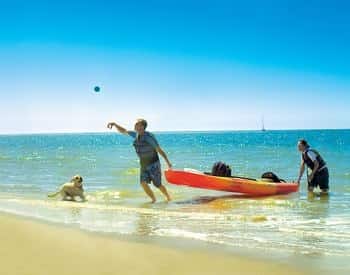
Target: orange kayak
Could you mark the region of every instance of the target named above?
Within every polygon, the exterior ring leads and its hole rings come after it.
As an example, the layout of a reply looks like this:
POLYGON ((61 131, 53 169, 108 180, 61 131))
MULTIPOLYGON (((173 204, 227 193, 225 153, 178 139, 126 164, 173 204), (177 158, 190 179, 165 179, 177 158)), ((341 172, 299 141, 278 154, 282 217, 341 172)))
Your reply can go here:
POLYGON ((286 194, 298 191, 298 183, 272 182, 267 182, 262 180, 236 177, 219 177, 210 175, 194 170, 166 170, 165 173, 166 178, 169 183, 177 185, 183 185, 196 188, 209 189, 213 190, 247 194, 255 196, 273 195, 280 194, 286 194))

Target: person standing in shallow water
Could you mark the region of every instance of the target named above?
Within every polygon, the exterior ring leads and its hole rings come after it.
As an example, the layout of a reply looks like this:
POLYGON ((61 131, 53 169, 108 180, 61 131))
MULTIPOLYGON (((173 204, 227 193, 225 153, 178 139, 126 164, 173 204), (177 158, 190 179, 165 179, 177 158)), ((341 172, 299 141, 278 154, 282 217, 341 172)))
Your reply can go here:
POLYGON ((147 127, 147 121, 143 119, 138 119, 135 124, 134 131, 129 131, 114 122, 109 122, 107 126, 110 130, 114 127, 121 133, 131 136, 134 140, 133 144, 135 148, 137 154, 140 160, 140 182, 145 192, 151 199, 153 204, 156 200, 155 196, 149 185, 151 182, 163 193, 168 201, 172 200, 171 199, 166 188, 161 181, 161 167, 159 158, 158 154, 162 155, 168 166, 170 170, 172 166, 166 154, 159 145, 158 141, 152 133, 145 131, 147 127))
POLYGON ((308 191, 313 192, 315 187, 316 188, 319 186, 323 194, 328 194, 329 186, 329 174, 328 169, 326 163, 320 154, 315 150, 310 148, 310 147, 306 140, 301 139, 298 143, 298 150, 301 152, 302 156, 299 175, 297 182, 300 184, 300 181, 303 175, 305 170, 305 166, 312 171, 308 176, 308 191))

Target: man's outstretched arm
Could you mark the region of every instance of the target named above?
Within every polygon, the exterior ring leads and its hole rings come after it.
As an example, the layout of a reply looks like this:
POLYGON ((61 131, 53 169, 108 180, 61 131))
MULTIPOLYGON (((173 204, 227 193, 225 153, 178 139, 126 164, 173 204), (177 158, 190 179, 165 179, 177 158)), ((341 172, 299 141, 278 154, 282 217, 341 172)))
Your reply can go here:
POLYGON ((124 134, 128 134, 127 128, 126 130, 124 127, 123 127, 114 122, 110 122, 109 124, 108 122, 107 128, 112 129, 113 129, 114 126, 120 133, 124 134))

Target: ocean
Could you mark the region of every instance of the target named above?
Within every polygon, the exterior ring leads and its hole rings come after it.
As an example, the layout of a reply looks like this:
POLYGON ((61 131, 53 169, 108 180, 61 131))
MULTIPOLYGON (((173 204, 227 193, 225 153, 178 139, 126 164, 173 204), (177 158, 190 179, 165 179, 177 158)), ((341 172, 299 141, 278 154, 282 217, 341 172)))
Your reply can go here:
MULTIPOLYGON (((242 249, 264 254, 307 257, 319 260, 319 264, 328 265, 350 256, 350 130, 296 130, 284 131, 167 132, 155 133, 162 147, 167 153, 175 169, 190 168, 208 172, 215 161, 223 161, 233 166, 233 174, 241 176, 260 177, 263 172, 272 171, 285 180, 292 181, 297 179, 300 161, 300 155, 296 147, 298 139, 305 138, 326 159, 330 173, 330 193, 329 197, 308 196, 306 189, 306 178, 302 182, 300 192, 288 195, 254 198, 235 194, 205 190, 166 184, 173 199, 172 203, 166 203, 158 190, 154 190, 159 202, 150 204, 139 183, 139 164, 130 137, 115 133, 0 135, 0 211, 77 227, 90 231, 135 237, 151 237, 163 239, 175 239, 179 242, 191 240, 205 244, 212 244, 225 249, 242 249), (75 173, 83 176, 88 202, 84 203, 65 202, 58 199, 48 199, 47 194, 56 191, 58 186, 68 181, 75 173)), ((162 160, 163 170, 166 164, 162 160)))

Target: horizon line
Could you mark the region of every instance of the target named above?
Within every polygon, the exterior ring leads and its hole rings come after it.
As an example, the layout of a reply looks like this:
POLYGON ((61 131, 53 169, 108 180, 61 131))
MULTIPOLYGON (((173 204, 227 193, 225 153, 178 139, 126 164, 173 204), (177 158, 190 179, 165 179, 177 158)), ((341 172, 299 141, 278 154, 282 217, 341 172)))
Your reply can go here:
MULTIPOLYGON (((266 129, 263 131, 260 129, 224 129, 190 130, 178 130, 180 129, 172 130, 154 130, 150 132, 158 133, 162 134, 163 133, 202 133, 233 132, 267 132, 272 131, 270 132, 281 131, 327 131, 346 130, 350 130, 350 128, 298 128, 300 129, 294 128, 290 128, 286 129, 266 129)), ((19 133, 15 132, 11 133, 0 133, 0 136, 11 136, 32 135, 53 135, 76 134, 107 134, 120 133, 117 131, 61 131, 55 132, 25 132, 19 133)))

